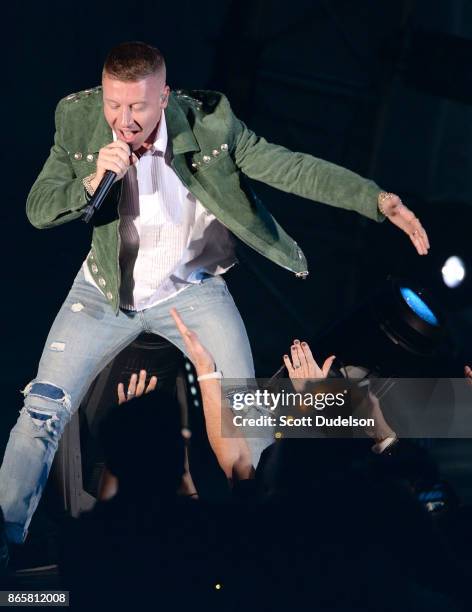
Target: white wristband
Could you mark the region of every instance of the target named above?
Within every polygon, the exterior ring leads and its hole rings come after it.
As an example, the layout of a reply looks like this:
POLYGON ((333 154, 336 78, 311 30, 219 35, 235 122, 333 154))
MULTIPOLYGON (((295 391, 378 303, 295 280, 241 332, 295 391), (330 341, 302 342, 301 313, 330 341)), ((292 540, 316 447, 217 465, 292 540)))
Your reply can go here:
POLYGON ((210 373, 209 373, 198 376, 197 379, 198 382, 211 379, 222 379, 222 372, 220 371, 215 371, 210 373))

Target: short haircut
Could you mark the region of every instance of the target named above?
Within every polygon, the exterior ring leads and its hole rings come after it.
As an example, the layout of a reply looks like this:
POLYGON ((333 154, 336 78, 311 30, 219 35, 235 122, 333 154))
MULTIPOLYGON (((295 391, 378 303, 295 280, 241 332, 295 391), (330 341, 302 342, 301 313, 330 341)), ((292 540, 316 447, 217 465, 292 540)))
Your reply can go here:
POLYGON ((163 72, 165 79, 165 61, 161 52, 156 48, 142 42, 136 41, 122 43, 114 47, 109 53, 105 61, 102 73, 118 80, 133 82, 141 80, 151 75, 163 72))

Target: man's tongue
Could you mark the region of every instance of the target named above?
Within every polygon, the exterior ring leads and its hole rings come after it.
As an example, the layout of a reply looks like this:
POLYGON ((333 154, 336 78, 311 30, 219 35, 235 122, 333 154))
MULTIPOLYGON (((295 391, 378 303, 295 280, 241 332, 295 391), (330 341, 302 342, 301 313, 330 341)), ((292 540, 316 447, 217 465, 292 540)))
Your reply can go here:
POLYGON ((131 142, 135 139, 136 133, 136 132, 128 130, 120 130, 121 134, 122 137, 125 142, 131 142))

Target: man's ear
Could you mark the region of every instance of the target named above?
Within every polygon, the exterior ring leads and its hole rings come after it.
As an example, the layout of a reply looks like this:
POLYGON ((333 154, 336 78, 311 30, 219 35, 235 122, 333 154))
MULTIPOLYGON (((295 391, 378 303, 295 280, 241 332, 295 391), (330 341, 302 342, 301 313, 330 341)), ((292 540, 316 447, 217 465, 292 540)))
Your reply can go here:
POLYGON ((170 93, 170 89, 168 85, 166 85, 163 91, 160 95, 161 108, 166 108, 168 104, 168 100, 170 93))

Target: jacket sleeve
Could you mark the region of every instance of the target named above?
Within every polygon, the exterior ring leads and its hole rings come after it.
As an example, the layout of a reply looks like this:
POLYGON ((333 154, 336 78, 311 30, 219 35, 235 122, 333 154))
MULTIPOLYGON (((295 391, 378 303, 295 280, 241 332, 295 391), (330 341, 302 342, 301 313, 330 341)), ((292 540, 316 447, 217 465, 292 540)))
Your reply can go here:
POLYGON ((86 193, 81 179, 76 176, 63 141, 63 134, 64 116, 66 111, 64 101, 60 101, 56 109, 55 118, 56 130, 54 143, 49 156, 41 172, 32 187, 28 197, 26 206, 27 216, 32 225, 40 229, 48 228, 68 222, 78 218, 82 215, 82 210, 87 204, 86 193))
POLYGON ((381 189, 373 181, 366 179, 347 169, 307 154, 291 151, 284 147, 267 142, 264 138, 259 137, 232 113, 227 102, 230 120, 229 130, 233 137, 232 154, 239 169, 250 178, 263 182, 275 188, 309 199, 349 210, 353 210, 375 221, 382 221, 386 218, 378 210, 377 197, 381 189))

